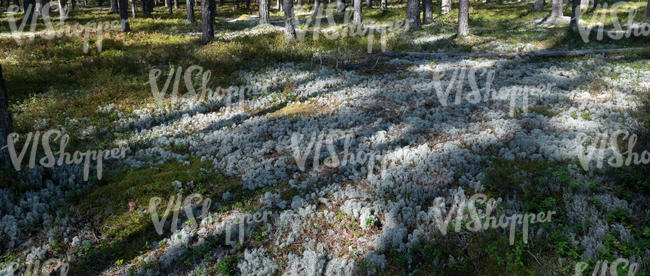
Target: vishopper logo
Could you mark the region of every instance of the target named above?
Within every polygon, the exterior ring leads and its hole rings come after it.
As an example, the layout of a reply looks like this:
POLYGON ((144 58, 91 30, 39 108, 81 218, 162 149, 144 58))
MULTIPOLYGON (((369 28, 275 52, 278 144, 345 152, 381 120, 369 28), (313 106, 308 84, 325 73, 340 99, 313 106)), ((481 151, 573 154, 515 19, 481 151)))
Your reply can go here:
MULTIPOLYGON (((323 8, 318 9, 314 16, 310 16, 304 24, 309 27, 313 22, 313 31, 312 36, 313 40, 318 40, 321 34, 328 40, 335 40, 346 37, 367 36, 367 52, 372 53, 374 38, 374 33, 380 34, 381 51, 386 51, 387 45, 387 35, 401 29, 404 29, 405 21, 394 21, 377 28, 351 23, 354 14, 349 10, 345 10, 343 18, 343 24, 337 24, 334 17, 335 3, 331 3, 325 8, 328 27, 322 29, 321 24, 323 17, 323 8)), ((299 41, 304 42, 307 31, 303 30, 296 30, 299 41)), ((300 25, 299 20, 295 25, 300 25)))
POLYGON ((597 12, 600 11, 606 11, 609 5, 605 2, 601 8, 601 4, 597 5, 594 13, 589 21, 598 23, 584 27, 578 25, 578 31, 582 39, 586 43, 588 43, 591 32, 595 24, 598 28, 596 40, 601 41, 603 38, 605 31, 611 40, 619 40, 624 37, 629 38, 633 35, 634 37, 649 36, 650 34, 650 24, 646 22, 634 22, 635 17, 638 12, 638 8, 633 8, 628 14, 628 19, 625 25, 626 30, 623 29, 618 19, 618 10, 622 7, 627 5, 627 2, 616 2, 610 10, 610 13, 615 30, 610 30, 604 31, 604 22, 606 22, 606 12, 597 12), (601 18, 597 18, 599 14, 601 18))
POLYGON ((78 23, 72 24, 67 24, 64 22, 67 17, 68 9, 63 15, 59 17, 58 29, 55 29, 49 15, 50 7, 50 3, 46 3, 42 8, 40 13, 47 30, 39 32, 35 32, 37 24, 38 13, 32 12, 33 7, 30 3, 25 14, 33 13, 30 24, 30 33, 24 33, 25 27, 30 19, 28 16, 24 16, 19 26, 17 26, 17 19, 14 18, 14 14, 19 11, 19 7, 14 5, 9 6, 8 20, 11 33, 16 42, 20 44, 24 36, 28 37, 31 42, 37 35, 49 40, 66 36, 70 37, 75 36, 83 36, 84 40, 83 52, 87 54, 89 50, 90 34, 95 32, 95 42, 98 52, 101 52, 104 33, 104 31, 119 30, 120 23, 116 20, 111 22, 107 21, 103 22, 89 22, 84 25, 78 23))
MULTIPOLYGON (((639 268, 639 263, 630 263, 629 259, 623 258, 619 258, 612 262, 609 266, 609 275, 614 276, 618 276, 619 269, 628 270, 627 276, 634 276, 639 268)), ((608 264, 607 260, 598 260, 595 265, 593 271, 590 275, 595 275, 606 276, 608 269, 608 264), (600 274, 597 273, 600 271, 600 274)), ((576 263, 574 272, 573 276, 583 276, 583 271, 588 270, 589 264, 581 261, 576 263)))
POLYGON ((388 160, 386 157, 386 151, 382 151, 370 150, 368 151, 357 149, 356 153, 351 152, 350 148, 355 135, 351 132, 347 132, 338 130, 331 130, 325 136, 325 132, 321 131, 319 133, 313 132, 309 141, 306 146, 301 146, 304 136, 302 133, 294 133, 291 138, 291 148, 298 167, 302 171, 306 170, 305 164, 307 159, 313 150, 313 160, 312 169, 317 171, 321 169, 320 165, 321 153, 324 141, 329 155, 322 163, 327 167, 333 168, 341 166, 352 165, 366 165, 369 178, 374 175, 375 168, 378 163, 380 164, 380 174, 382 178, 388 165, 388 160), (344 150, 340 158, 335 146, 334 141, 339 139, 344 139, 344 150))
MULTIPOLYGON (((446 73, 432 68, 433 85, 440 104, 445 107, 451 104, 459 105, 465 101, 471 104, 476 104, 480 102, 485 102, 510 99, 509 108, 509 116, 514 116, 518 98, 522 99, 522 109, 524 114, 528 113, 529 98, 532 88, 520 87, 513 88, 507 87, 501 87, 498 91, 493 88, 493 82, 496 74, 495 70, 489 70, 485 68, 463 68, 455 68, 450 76, 445 88, 443 84, 446 73), (482 88, 477 85, 476 76, 485 76, 485 84, 482 88), (463 95, 464 88, 467 82, 471 91, 463 95), (456 92, 453 96, 453 103, 449 98, 454 88, 456 92), (483 71, 478 75, 476 73, 480 71, 483 71)), ((554 84, 550 83, 546 84, 539 84, 536 88, 541 91, 545 90, 548 92, 552 91, 554 84)))
POLYGON ((243 101, 248 96, 257 96, 261 95, 267 90, 267 86, 252 86, 248 85, 240 86, 231 86, 227 88, 216 87, 215 90, 208 88, 212 74, 210 70, 204 70, 202 66, 192 65, 184 70, 181 66, 170 68, 162 90, 158 88, 158 79, 162 74, 162 70, 156 68, 150 70, 148 84, 150 85, 153 95, 159 105, 162 105, 167 95, 172 79, 174 79, 172 91, 169 95, 172 102, 175 102, 182 98, 184 98, 195 101, 219 101, 223 100, 226 106, 230 106, 236 100, 243 101), (181 80, 181 76, 183 76, 183 81, 188 92, 183 95, 179 95, 179 88, 181 80), (200 94, 197 94, 193 80, 200 77, 201 81, 200 94))
POLYGON ((29 260, 22 266, 15 262, 10 263, 6 268, 0 270, 0 275, 12 276, 15 275, 51 275, 54 273, 58 272, 57 276, 58 275, 64 276, 67 275, 69 268, 69 264, 58 259, 52 258, 46 260, 41 264, 41 260, 29 260))
MULTIPOLYGON (((188 196, 183 201, 182 195, 170 196, 167 206, 161 218, 156 210, 162 201, 161 197, 151 197, 149 204, 149 209, 156 232, 161 236, 164 232, 165 223, 169 214, 173 214, 170 229, 171 233, 176 232, 177 228, 180 210, 184 209, 187 219, 186 223, 189 225, 190 229, 197 229, 198 225, 196 217, 194 215, 192 206, 201 204, 202 208, 198 218, 202 219, 208 217, 211 204, 211 199, 200 194, 195 193, 188 196)), ((238 242, 243 245, 246 234, 258 223, 265 222, 266 231, 270 231, 272 227, 271 221, 272 219, 270 211, 258 212, 251 214, 240 214, 230 223, 225 223, 225 244, 234 246, 238 243, 232 240, 233 228, 239 237, 238 242)), ((219 230, 215 234, 222 234, 219 230)))
POLYGON ((551 218, 555 211, 540 212, 536 215, 532 213, 520 214, 514 214, 509 217, 502 214, 498 219, 491 214, 496 208, 501 199, 496 200, 488 197, 485 194, 479 193, 472 195, 468 201, 462 193, 459 195, 454 195, 453 200, 445 218, 443 219, 443 213, 447 210, 446 205, 445 198, 441 197, 434 198, 434 204, 429 210, 433 213, 435 225, 443 235, 446 235, 455 212, 456 216, 453 223, 454 231, 459 232, 463 228, 472 232, 484 231, 490 229, 496 229, 498 228, 509 229, 509 244, 513 246, 515 238, 516 224, 522 224, 522 230, 523 242, 527 245, 529 229, 529 224, 538 223, 550 222, 551 218), (479 213, 477 205, 485 207, 485 210, 479 213), (468 214, 470 220, 464 220, 468 214))
POLYGON ((593 160, 595 160, 597 168, 602 168, 608 150, 611 150, 611 155, 607 160, 607 164, 612 167, 616 168, 633 164, 637 165, 650 163, 650 152, 644 150, 641 154, 633 152, 638 139, 636 134, 631 134, 625 130, 617 130, 610 137, 607 133, 592 138, 583 133, 579 133, 576 138, 576 153, 580 163, 584 170, 588 170, 593 160), (621 141, 628 139, 627 147, 627 151, 621 152, 619 147, 618 140, 622 134, 621 141), (593 141, 590 145, 587 143, 593 141))
POLYGON ((53 129, 43 133, 41 138, 41 131, 29 132, 19 154, 16 152, 16 143, 19 142, 20 135, 16 133, 10 133, 7 137, 7 145, 0 150, 8 149, 12 164, 17 171, 21 171, 22 162, 31 143, 30 159, 28 164, 29 168, 34 168, 36 161, 36 155, 40 139, 45 156, 39 160, 39 164, 46 168, 51 168, 55 166, 60 166, 64 164, 70 165, 72 164, 79 165, 84 162, 83 178, 84 182, 88 180, 91 159, 96 162, 97 178, 101 180, 103 169, 103 160, 108 159, 124 159, 125 153, 130 148, 126 147, 115 148, 108 150, 89 150, 85 152, 76 151, 72 154, 65 151, 70 138, 68 134, 63 134, 62 130, 53 129), (55 157, 50 144, 51 139, 54 141, 59 140, 58 158, 55 157))

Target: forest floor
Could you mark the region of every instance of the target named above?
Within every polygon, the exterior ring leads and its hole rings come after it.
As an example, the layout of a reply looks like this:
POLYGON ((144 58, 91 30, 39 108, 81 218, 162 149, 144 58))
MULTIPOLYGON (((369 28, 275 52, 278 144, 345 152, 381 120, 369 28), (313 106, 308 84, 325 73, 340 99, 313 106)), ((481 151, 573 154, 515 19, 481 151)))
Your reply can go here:
MULTIPOLYGON (((326 35, 346 27, 323 24, 326 29, 315 38, 308 5, 298 11, 299 29, 307 31, 302 40, 287 43, 282 28, 282 13, 272 10, 273 26, 256 27, 255 10, 218 6, 215 41, 204 46, 200 40, 200 23, 186 24, 185 8, 168 15, 164 7, 156 8, 153 19, 130 18, 132 32, 107 31, 98 51, 96 36, 90 35, 89 51, 84 53, 83 36, 21 38, 19 43, 9 34, 8 14, 0 16, 0 53, 16 133, 61 129, 71 136, 67 152, 129 147, 124 159, 106 161, 101 180, 91 171, 90 181, 82 181, 79 165, 3 171, 9 180, 1 184, 0 216, 3 251, 0 268, 30 260, 56 258, 69 265, 71 275, 157 274, 178 275, 278 273, 309 274, 340 274, 533 275, 571 274, 577 262, 588 262, 590 272, 599 260, 613 261, 621 257, 639 265, 638 276, 650 273, 650 185, 648 165, 597 166, 595 159, 586 169, 579 156, 583 145, 593 152, 598 146, 597 137, 612 137, 618 130, 639 136, 632 152, 650 151, 650 50, 548 57, 534 56, 535 52, 649 47, 648 37, 597 40, 593 30, 588 43, 562 26, 539 24, 551 11, 532 12, 532 3, 487 4, 472 3, 469 37, 455 38, 457 8, 445 16, 434 10, 435 21, 412 33, 396 27, 383 36, 389 55, 383 53, 381 32, 330 39, 326 35), (442 234, 435 220, 438 205, 446 216, 453 199, 469 198, 477 192, 498 200, 493 215, 556 212, 550 221, 530 225, 531 238, 524 244, 519 225, 514 244, 509 243, 508 229, 458 230, 442 234), (229 99, 191 98, 186 79, 180 77, 178 93, 187 97, 157 101, 152 92, 151 73, 158 68, 157 90, 163 90, 170 70, 197 65, 211 72, 209 88, 260 88, 229 99), (212 206, 195 227, 181 209, 178 231, 170 232, 173 211, 164 210, 175 194, 185 198, 194 192, 211 199, 212 206), (168 216, 162 235, 157 232, 150 206, 153 197, 162 198, 155 214, 168 216), (263 223, 236 221, 242 214, 269 213, 271 218, 263 223), (230 241, 237 239, 239 227, 246 228, 244 242, 226 243, 225 228, 234 228, 230 241), (356 162, 335 162, 333 152, 342 161, 346 152, 355 154, 356 162), (425 56, 411 53, 446 53, 450 55, 425 56), (320 135, 324 138, 311 147, 309 141, 320 135), (582 144, 581 135, 593 138, 582 144), (518 53, 508 58, 497 55, 518 53)), ((364 9, 365 25, 380 28, 403 21, 405 4, 394 4, 387 11, 364 9)), ((99 9, 81 8, 71 13, 65 24, 115 21, 118 16, 99 9)), ((626 22, 633 8, 645 8, 645 2, 629 2, 618 14, 618 22, 626 22)), ((201 94, 201 74, 189 75, 197 94, 201 94)), ((624 153, 631 137, 621 135, 617 142, 624 153)), ((605 30, 616 25, 607 9, 605 30)), ((589 11, 582 15, 586 26, 597 12, 589 11)), ((478 206, 482 220, 489 205, 478 206)), ((333 16, 338 25, 345 21, 343 14, 333 16)), ((46 31, 46 24, 40 21, 36 31, 46 31)), ((642 11, 633 20, 642 23, 642 11)), ((166 92, 172 94, 174 77, 166 92)), ((613 151, 605 152, 605 165, 613 151)))

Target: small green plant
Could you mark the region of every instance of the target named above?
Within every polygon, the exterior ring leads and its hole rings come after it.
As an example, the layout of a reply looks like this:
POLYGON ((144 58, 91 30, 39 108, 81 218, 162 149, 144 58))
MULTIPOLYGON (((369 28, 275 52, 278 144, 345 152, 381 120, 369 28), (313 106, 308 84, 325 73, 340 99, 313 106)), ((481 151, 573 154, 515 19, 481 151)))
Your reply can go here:
POLYGON ((123 259, 119 259, 114 263, 118 266, 121 266, 123 264, 124 260, 123 259))

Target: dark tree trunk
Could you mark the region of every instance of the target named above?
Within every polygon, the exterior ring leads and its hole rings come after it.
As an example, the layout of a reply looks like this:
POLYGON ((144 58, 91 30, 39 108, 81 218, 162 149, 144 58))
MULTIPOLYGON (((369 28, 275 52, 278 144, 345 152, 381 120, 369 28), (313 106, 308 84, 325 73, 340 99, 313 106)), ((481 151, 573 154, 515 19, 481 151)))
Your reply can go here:
POLYGON ((220 0, 219 4, 220 2, 220 6, 226 5, 225 4, 224 0, 220 0))
POLYGON ((433 4, 432 0, 423 0, 424 11, 423 22, 425 23, 429 23, 433 21, 433 4))
MULTIPOLYGON (((650 0, 648 0, 646 7, 645 16, 646 19, 650 19, 650 0)), ((593 1, 596 2, 595 0, 593 1)))
POLYGON ((191 24, 195 22, 194 8, 194 4, 192 0, 186 0, 187 10, 187 15, 188 23, 191 24))
POLYGON ((103 6, 103 0, 98 0, 98 4, 99 6, 103 6))
POLYGON ((127 32, 131 31, 130 28, 128 18, 128 13, 127 9, 128 5, 128 0, 119 0, 119 13, 121 25, 121 28, 123 32, 127 32))
POLYGON ((464 36, 468 34, 469 30, 468 20, 469 14, 469 0, 460 0, 459 5, 458 26, 458 36, 464 36))
POLYGON ((544 8, 545 0, 536 0, 534 6, 534 11, 542 11, 544 8))
POLYGON ((31 22, 35 12, 36 7, 35 2, 34 0, 22 0, 24 1, 23 4, 25 5, 24 10, 26 15, 25 15, 27 19, 27 22, 31 22))
POLYGON ((172 0, 166 0, 165 2, 166 4, 166 8, 167 6, 169 10, 169 14, 173 14, 173 7, 171 1, 172 0))
POLYGON ((362 14, 362 4, 361 0, 353 0, 354 11, 353 20, 353 24, 358 25, 362 24, 363 23, 362 14))
POLYGON ((372 8, 372 0, 366 0, 366 4, 367 8, 372 8))
POLYGON ((76 6, 76 0, 71 0, 71 9, 74 10, 76 6))
POLYGON ((246 6, 247 10, 250 10, 251 8, 251 1, 250 0, 246 0, 246 6))
POLYGON ((451 0, 442 0, 441 3, 441 14, 448 14, 450 12, 451 8, 451 0))
POLYGON ((130 0, 132 1, 131 4, 132 18, 136 18, 137 7, 136 2, 138 0, 130 0))
POLYGON ((292 0, 284 0, 284 5, 283 3, 284 9, 285 28, 286 36, 288 41, 296 38, 295 23, 294 11, 293 4, 292 0))
MULTIPOLYGON (((110 0, 111 6, 111 13, 118 13, 118 0, 110 0)), ((58 0, 60 1, 62 0, 58 0)))
POLYGON ((9 167, 10 165, 10 159, 7 148, 1 149, 7 145, 7 138, 9 134, 13 132, 13 124, 11 114, 9 110, 8 103, 8 91, 7 91, 2 73, 2 68, 0 64, 0 168, 9 167))
POLYGON ((419 5, 419 0, 408 0, 407 2, 406 13, 406 24, 405 26, 407 30, 416 30, 420 29, 420 18, 419 14, 420 10, 419 5))
POLYGON ((580 4, 581 0, 573 0, 572 3, 572 10, 570 23, 569 28, 571 31, 576 32, 578 31, 579 22, 580 14, 580 4))
POLYGON ((260 0, 259 3, 259 23, 260 25, 264 24, 268 24, 270 23, 269 18, 269 0, 260 0))
POLYGON ((337 13, 344 13, 346 9, 346 5, 345 0, 336 0, 337 8, 337 13))
POLYGON ((213 40, 214 36, 214 31, 215 17, 216 9, 215 0, 201 0, 202 20, 202 40, 204 43, 208 43, 213 40))

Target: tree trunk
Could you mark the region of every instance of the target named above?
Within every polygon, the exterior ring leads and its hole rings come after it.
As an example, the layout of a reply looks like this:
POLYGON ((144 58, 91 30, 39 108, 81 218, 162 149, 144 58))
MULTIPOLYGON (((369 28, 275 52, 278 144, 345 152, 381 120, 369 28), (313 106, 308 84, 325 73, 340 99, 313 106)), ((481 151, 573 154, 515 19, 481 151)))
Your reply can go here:
POLYGON ((220 2, 220 6, 226 5, 225 4, 224 0, 220 0, 219 4, 220 2))
POLYGON ((269 24, 269 5, 268 1, 270 0, 259 0, 259 23, 260 25, 265 24, 269 24))
POLYGON ((420 19, 419 12, 420 14, 419 4, 419 0, 408 0, 407 2, 406 13, 406 22, 405 26, 407 30, 416 30, 420 29, 420 19))
POLYGON ((366 4, 367 8, 370 8, 368 9, 372 8, 372 0, 366 0, 366 4))
POLYGON ((345 0, 336 0, 337 8, 337 13, 344 13, 346 9, 346 5, 345 0))
POLYGON ((294 11, 293 4, 292 0, 284 0, 284 11, 285 27, 286 37, 288 41, 296 38, 295 23, 294 11))
POLYGON ((458 26, 458 36, 464 36, 468 34, 469 30, 468 20, 469 14, 469 0, 460 0, 459 5, 458 26))
MULTIPOLYGON (((43 0, 36 0, 35 3, 35 13, 36 15, 40 15, 42 11, 43 4, 43 0)), ((5 0, 5 2, 8 6, 9 1, 10 0, 5 0)))
POLYGON ((13 1, 14 5, 18 6, 20 10, 22 7, 20 5, 20 4, 19 0, 15 0, 13 1))
POLYGON ((278 0, 276 1, 277 9, 278 11, 282 11, 282 1, 284 0, 278 0))
POLYGON ((557 19, 555 18, 561 18, 563 15, 562 7, 563 5, 563 0, 552 0, 552 11, 551 18, 557 19))
POLYGON ((128 5, 128 0, 119 0, 119 13, 121 25, 121 28, 123 32, 127 32, 131 31, 130 28, 128 18, 128 13, 127 9, 128 5))
MULTIPOLYGON (((58 0, 59 13, 59 17, 62 18, 66 15, 67 5, 67 0, 58 0)), ((29 1, 24 1, 24 3, 27 3, 29 1)), ((116 1, 118 0, 114 0, 116 1)))
POLYGON ((9 167, 10 165, 10 159, 7 148, 1 149, 7 145, 7 138, 9 134, 13 132, 13 124, 11 114, 8 105, 8 91, 7 91, 2 73, 2 68, 0 64, 0 168, 9 167))
POLYGON ((171 0, 166 0, 165 2, 166 4, 166 8, 167 6, 169 10, 169 14, 173 14, 173 8, 171 0))
POLYGON ((571 19, 570 23, 569 28, 571 31, 576 32, 578 31, 579 22, 580 14, 580 4, 581 0, 573 0, 572 3, 572 8, 571 19))
POLYGON ((650 0, 648 0, 646 7, 645 16, 646 19, 650 19, 650 0))
POLYGON ((31 22, 35 12, 36 8, 35 1, 33 0, 23 0, 24 2, 22 3, 26 6, 24 8, 25 14, 26 19, 27 17, 27 21, 25 22, 31 22))
POLYGON ((354 11, 353 18, 353 24, 358 25, 359 25, 363 23, 362 14, 362 4, 361 0, 353 0, 354 11))
POLYGON ((313 14, 314 16, 319 13, 318 12, 321 7, 320 2, 320 0, 314 0, 313 10, 313 14))
POLYGON ((451 0, 442 0, 441 3, 441 14, 448 14, 450 12, 451 8, 451 0))
POLYGON ((191 24, 195 22, 195 17, 193 7, 194 9, 194 4, 192 0, 186 0, 187 10, 187 14, 188 24, 191 24))
POLYGON ((433 20, 433 4, 432 0, 423 0, 424 11, 423 22, 426 23, 431 23, 433 20))
POLYGON ((381 0, 381 3, 380 4, 382 12, 388 11, 387 10, 387 0, 381 0))
POLYGON ((246 0, 246 6, 247 10, 250 10, 251 8, 251 1, 250 0, 246 0))
POLYGON ((534 11, 542 11, 544 9, 545 1, 546 0, 536 0, 534 6, 534 11))
POLYGON ((173 0, 173 7, 174 9, 178 9, 178 0, 173 0))
POLYGON ((131 0, 132 2, 131 4, 132 18, 136 18, 137 7, 136 2, 138 0, 131 0))
POLYGON ((71 7, 70 7, 73 11, 75 9, 76 5, 76 0, 71 0, 71 7))
POLYGON ((216 9, 215 0, 201 0, 202 20, 202 41, 205 43, 212 41, 214 37, 214 29, 215 17, 216 9))
MULTIPOLYGON (((111 12, 109 13, 118 13, 118 0, 110 0, 111 6, 111 12)), ((59 0, 60 3, 61 0, 59 0)))

